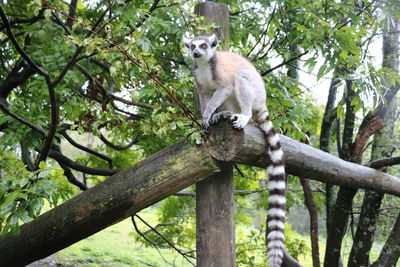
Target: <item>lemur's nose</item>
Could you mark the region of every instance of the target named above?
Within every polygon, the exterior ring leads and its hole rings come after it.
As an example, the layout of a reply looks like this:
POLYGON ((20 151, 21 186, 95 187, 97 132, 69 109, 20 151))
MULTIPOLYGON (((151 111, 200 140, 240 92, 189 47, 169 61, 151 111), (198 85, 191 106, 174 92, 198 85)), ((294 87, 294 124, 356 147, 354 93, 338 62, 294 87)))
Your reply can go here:
POLYGON ((203 55, 198 51, 194 51, 193 54, 194 57, 197 58, 201 57, 203 55))

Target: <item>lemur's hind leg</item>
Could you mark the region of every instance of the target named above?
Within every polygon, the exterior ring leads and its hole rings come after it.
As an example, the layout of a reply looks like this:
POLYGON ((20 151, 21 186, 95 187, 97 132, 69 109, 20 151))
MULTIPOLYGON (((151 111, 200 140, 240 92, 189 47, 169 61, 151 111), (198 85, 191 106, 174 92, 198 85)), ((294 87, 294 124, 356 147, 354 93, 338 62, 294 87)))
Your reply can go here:
POLYGON ((252 87, 251 76, 251 72, 246 70, 239 70, 236 77, 234 90, 236 95, 236 99, 239 105, 240 109, 240 114, 233 114, 231 117, 232 124, 235 128, 240 129, 244 128, 252 117, 252 112, 255 93, 252 87))

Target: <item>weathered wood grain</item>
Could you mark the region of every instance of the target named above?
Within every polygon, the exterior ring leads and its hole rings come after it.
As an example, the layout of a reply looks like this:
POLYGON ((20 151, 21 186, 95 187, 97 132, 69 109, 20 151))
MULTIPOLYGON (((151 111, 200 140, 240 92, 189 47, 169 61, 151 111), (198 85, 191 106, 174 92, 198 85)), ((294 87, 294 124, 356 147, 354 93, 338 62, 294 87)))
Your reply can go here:
POLYGON ((204 148, 193 146, 185 141, 181 141, 126 169, 121 171, 99 184, 40 216, 32 222, 22 226, 20 234, 16 235, 8 235, 0 237, 0 262, 0 266, 21 266, 49 255, 97 232, 168 196, 177 192, 221 170, 218 164, 212 159, 204 148))
MULTIPOLYGON (((282 144, 282 148, 285 153, 285 160, 287 173, 304 178, 317 180, 323 182, 349 187, 366 189, 389 194, 400 196, 400 179, 393 176, 371 168, 343 160, 330 154, 282 135, 280 135, 282 144)), ((206 144, 211 155, 217 159, 223 161, 231 161, 253 166, 266 167, 269 163, 268 157, 266 151, 266 141, 262 132, 258 127, 251 125, 246 126, 242 131, 234 130, 226 121, 222 121, 217 125, 212 126, 211 133, 206 144)))

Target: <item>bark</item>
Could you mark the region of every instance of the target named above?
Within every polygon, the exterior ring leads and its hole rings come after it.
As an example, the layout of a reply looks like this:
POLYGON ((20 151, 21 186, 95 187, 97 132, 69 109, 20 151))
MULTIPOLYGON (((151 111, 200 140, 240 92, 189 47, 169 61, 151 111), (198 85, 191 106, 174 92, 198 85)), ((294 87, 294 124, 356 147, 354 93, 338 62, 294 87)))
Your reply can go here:
MULTIPOLYGON (((286 136, 280 135, 285 161, 285 166, 287 173, 300 177, 355 188, 362 188, 384 193, 400 196, 400 179, 386 173, 351 162, 345 161, 325 152, 294 140, 286 136)), ((218 160, 223 161, 231 161, 248 165, 261 167, 265 167, 269 165, 268 157, 265 150, 266 142, 263 133, 258 127, 251 125, 247 125, 244 129, 239 131, 232 128, 227 121, 220 121, 219 123, 210 127, 210 133, 205 143, 211 155, 218 160)))
POLYGON ((317 207, 314 201, 311 188, 310 187, 308 180, 301 178, 300 181, 302 185, 304 193, 305 203, 310 215, 310 234, 312 251, 313 267, 319 267, 320 265, 319 252, 318 229, 318 214, 317 207))
POLYGON ((393 157, 380 159, 372 161, 365 165, 366 166, 377 169, 380 168, 387 167, 400 164, 400 158, 398 155, 397 157, 393 157))
POLYGON ((302 265, 295 259, 285 250, 284 251, 282 266, 283 267, 302 267, 302 265))
MULTIPOLYGON (((374 235, 382 201, 384 194, 370 191, 366 191, 364 197, 359 221, 349 259, 349 267, 365 267, 369 266, 370 251, 374 240, 374 235)), ((392 86, 384 92, 385 100, 374 112, 385 121, 385 127, 378 132, 374 137, 372 148, 371 157, 372 161, 391 156, 393 143, 393 133, 397 107, 396 94, 399 88, 398 84, 392 86)), ((383 38, 383 66, 389 68, 394 72, 399 72, 399 63, 398 56, 400 50, 398 36, 386 34, 383 38)), ((391 21, 388 17, 386 30, 388 32, 393 32, 398 30, 399 22, 396 18, 391 21)), ((386 243, 387 247, 386 249, 395 252, 398 248, 399 238, 391 243, 386 243)), ((384 262, 386 266, 395 266, 399 253, 397 253, 397 259, 396 256, 390 256, 390 261, 386 261, 382 259, 380 264, 384 262)))
POLYGON ((400 212, 399 214, 396 221, 382 250, 376 262, 375 262, 370 266, 373 267, 395 267, 400 257, 400 246, 399 242, 400 238, 400 212))
MULTIPOLYGON (((320 150, 330 153, 330 140, 332 129, 332 122, 336 117, 336 111, 335 104, 337 92, 337 89, 341 81, 336 77, 338 76, 339 68, 335 68, 331 82, 329 90, 328 98, 325 110, 323 119, 322 119, 320 139, 320 150)), ((332 211, 334 204, 334 194, 335 196, 334 187, 332 184, 326 183, 326 197, 325 201, 326 209, 326 225, 327 229, 329 229, 332 211)))
POLYGON ((235 242, 234 207, 233 186, 233 169, 231 163, 224 164, 222 173, 215 174, 196 184, 196 250, 197 266, 214 267, 232 267, 236 265, 235 242))
POLYGON ((201 180, 221 170, 216 162, 212 159, 204 148, 191 146, 185 140, 165 149, 138 163, 116 174, 105 181, 82 193, 70 200, 40 216, 30 223, 21 226, 20 234, 14 235, 10 234, 0 237, 0 255, 7 255, 7 257, 0 257, 0 266, 22 266, 36 260, 50 255, 59 250, 93 234, 139 211, 144 208, 201 180))
MULTIPOLYGON (((230 162, 223 165, 223 171, 208 178, 196 184, 196 250, 197 266, 202 267, 234 267, 236 263, 235 232, 234 213, 233 166, 230 162)), ((206 1, 195 6, 194 13, 205 18, 208 24, 215 23, 221 26, 213 31, 224 46, 229 39, 229 7, 225 4, 206 1)), ((199 103, 201 90, 196 87, 195 98, 195 102, 197 106, 196 114, 201 116, 204 108, 199 103)))
POLYGON ((341 250, 342 240, 346 231, 347 226, 349 217, 351 211, 353 199, 357 191, 356 189, 341 186, 339 190, 334 209, 332 216, 332 227, 330 227, 327 238, 327 248, 326 246, 324 265, 326 267, 338 266, 340 261, 340 254, 341 250))
POLYGON ((367 191, 364 196, 361 212, 355 235, 353 245, 349 257, 348 267, 369 267, 369 256, 373 241, 373 236, 376 229, 376 223, 378 219, 380 210, 381 202, 383 198, 384 194, 370 191, 367 191))
MULTIPOLYGON (((357 192, 357 188, 351 187, 340 187, 337 195, 336 202, 333 208, 330 221, 330 227, 328 228, 327 235, 326 249, 324 263, 324 267, 338 266, 340 261, 340 257, 342 240, 345 234, 347 228, 348 218, 352 210, 352 204, 354 196, 357 192)), ((351 160, 353 153, 353 136, 355 120, 355 114, 354 107, 351 103, 356 95, 352 88, 352 81, 346 80, 346 93, 345 97, 346 101, 346 110, 343 134, 343 144, 340 157, 346 160, 351 160)))

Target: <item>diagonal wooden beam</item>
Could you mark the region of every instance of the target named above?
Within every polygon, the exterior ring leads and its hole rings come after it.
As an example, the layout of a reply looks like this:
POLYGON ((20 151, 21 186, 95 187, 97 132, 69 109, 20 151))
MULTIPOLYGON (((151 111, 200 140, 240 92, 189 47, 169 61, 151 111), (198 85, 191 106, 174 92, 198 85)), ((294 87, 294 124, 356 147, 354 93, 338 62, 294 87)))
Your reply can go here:
POLYGON ((221 170, 218 164, 203 147, 194 146, 186 141, 181 141, 126 169, 121 171, 99 184, 40 216, 33 221, 22 226, 18 235, 9 234, 0 237, 0 255, 8 255, 0 258, 0 266, 23 266, 29 263, 47 256, 128 217, 133 214, 221 170))

